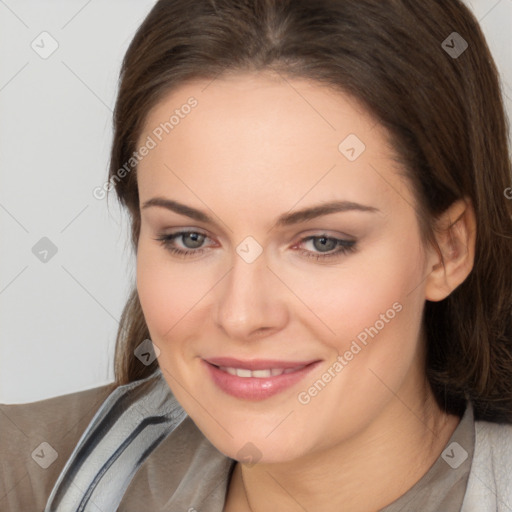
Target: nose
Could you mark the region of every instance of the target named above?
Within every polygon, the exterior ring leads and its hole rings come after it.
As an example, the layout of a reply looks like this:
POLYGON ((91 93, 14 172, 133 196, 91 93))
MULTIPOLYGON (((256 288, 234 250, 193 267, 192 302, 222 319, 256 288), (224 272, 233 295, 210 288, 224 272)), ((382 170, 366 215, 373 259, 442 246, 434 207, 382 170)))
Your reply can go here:
POLYGON ((257 259, 249 263, 236 253, 234 255, 232 268, 218 288, 218 294, 216 298, 216 324, 231 339, 246 341, 265 335, 269 335, 282 329, 287 324, 289 312, 286 303, 286 294, 282 284, 268 267, 265 250, 257 259))

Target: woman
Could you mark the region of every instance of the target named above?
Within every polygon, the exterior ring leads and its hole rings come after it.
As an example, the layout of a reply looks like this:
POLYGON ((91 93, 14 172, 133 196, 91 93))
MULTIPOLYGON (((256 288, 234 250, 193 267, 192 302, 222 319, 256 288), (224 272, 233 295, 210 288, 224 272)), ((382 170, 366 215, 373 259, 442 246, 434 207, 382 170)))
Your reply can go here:
MULTIPOLYGON (((115 390, 106 387, 45 401, 44 414, 59 415, 62 432, 75 428, 55 462, 53 473, 30 478, 18 488, 37 488, 24 502, 15 490, 6 494, 12 510, 45 507, 46 512, 79 510, 255 512, 264 511, 512 511, 512 381, 511 276, 512 245, 511 166, 507 145, 507 124, 495 65, 476 20, 460 1, 308 0, 159 0, 142 24, 124 58, 116 107, 109 179, 102 190, 114 189, 130 215, 137 266, 137 284, 125 308, 117 340, 115 390), (85 413, 85 426, 76 426, 76 418, 85 413), (70 402, 78 412, 67 417, 70 402)), ((51 431, 36 424, 38 405, 4 407, 6 417, 30 415, 23 428, 48 440, 51 431)), ((49 461, 50 440, 31 456, 49 461)))

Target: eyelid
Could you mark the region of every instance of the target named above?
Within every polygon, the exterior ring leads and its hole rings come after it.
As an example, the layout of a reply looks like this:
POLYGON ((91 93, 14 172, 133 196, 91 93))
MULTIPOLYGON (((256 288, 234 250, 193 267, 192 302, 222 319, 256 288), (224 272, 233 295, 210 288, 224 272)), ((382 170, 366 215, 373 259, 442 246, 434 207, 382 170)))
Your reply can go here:
POLYGON ((345 232, 340 232, 335 230, 318 228, 320 229, 308 229, 307 231, 303 231, 293 237, 298 239, 298 241, 303 241, 304 239, 324 237, 329 238, 341 239, 347 241, 357 241, 356 237, 345 232))
POLYGON ((184 227, 180 227, 178 228, 173 228, 172 230, 168 231, 164 229, 158 231, 158 235, 161 237, 166 237, 182 235, 193 233, 199 234, 213 241, 213 239, 206 231, 200 228, 184 227))

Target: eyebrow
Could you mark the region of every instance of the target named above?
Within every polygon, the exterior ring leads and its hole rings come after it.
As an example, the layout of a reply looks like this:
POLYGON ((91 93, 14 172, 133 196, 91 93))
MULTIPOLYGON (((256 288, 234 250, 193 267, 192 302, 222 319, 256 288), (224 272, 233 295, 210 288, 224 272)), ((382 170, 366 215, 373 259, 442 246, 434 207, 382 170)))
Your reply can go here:
MULTIPOLYGON (((381 212, 378 208, 344 200, 342 201, 333 201, 313 206, 290 213, 285 213, 278 218, 275 225, 279 227, 283 227, 293 225, 311 220, 318 217, 334 213, 351 211, 370 212, 370 213, 381 212)), ((153 207, 161 207, 198 221, 214 225, 215 221, 208 215, 202 211, 172 200, 161 197, 155 197, 150 199, 143 204, 142 209, 153 207)))

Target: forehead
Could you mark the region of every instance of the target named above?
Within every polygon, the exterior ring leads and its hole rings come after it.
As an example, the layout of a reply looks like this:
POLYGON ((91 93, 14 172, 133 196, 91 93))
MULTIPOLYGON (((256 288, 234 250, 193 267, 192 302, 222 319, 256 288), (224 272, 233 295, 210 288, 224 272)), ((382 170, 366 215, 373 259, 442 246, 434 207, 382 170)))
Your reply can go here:
MULTIPOLYGON (((367 138, 368 132, 375 132, 376 122, 354 98, 320 83, 304 79, 288 78, 267 72, 229 75, 211 80, 196 80, 181 85, 166 96, 147 115, 143 133, 150 133, 162 123, 168 122, 175 112, 180 118, 172 120, 172 136, 187 135, 187 125, 193 124, 195 135, 200 136, 206 133, 213 146, 221 138, 227 142, 254 147, 257 142, 267 141, 276 136, 291 143, 307 138, 336 149, 338 140, 344 133, 355 133, 362 139, 367 138), (192 110, 186 106, 192 97, 198 104, 192 110), (183 122, 188 117, 193 121, 183 122)), ((371 133, 373 138, 385 134, 371 133)))
MULTIPOLYGON (((185 84, 172 91, 149 112, 139 140, 139 146, 150 137, 156 145, 138 165, 138 181, 141 198, 178 189, 182 192, 184 186, 197 195, 210 196, 214 191, 229 195, 231 201, 247 202, 247 198, 262 204, 272 196, 286 202, 290 208, 307 194, 309 201, 341 198, 349 200, 370 201, 377 196, 397 200, 386 179, 393 181, 397 180, 385 131, 361 106, 354 98, 316 82, 281 77, 267 73, 237 75, 210 80, 196 81, 185 84)), ((404 185, 396 182, 395 186, 400 188, 404 185)))

